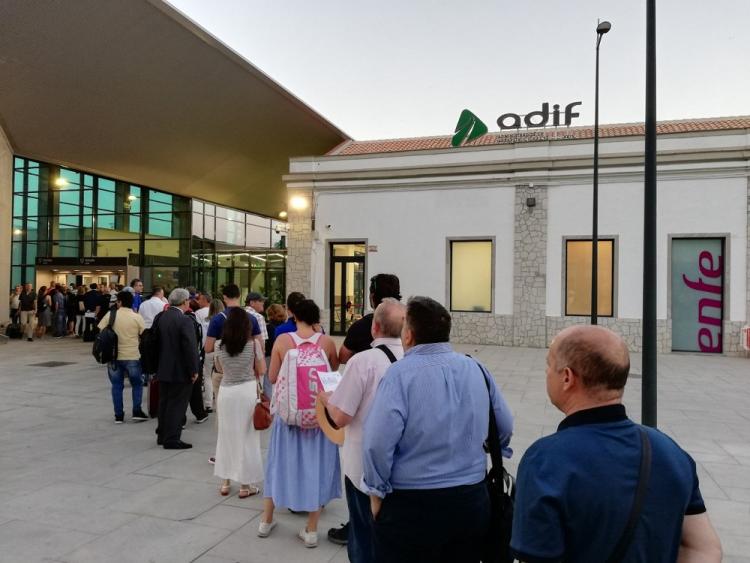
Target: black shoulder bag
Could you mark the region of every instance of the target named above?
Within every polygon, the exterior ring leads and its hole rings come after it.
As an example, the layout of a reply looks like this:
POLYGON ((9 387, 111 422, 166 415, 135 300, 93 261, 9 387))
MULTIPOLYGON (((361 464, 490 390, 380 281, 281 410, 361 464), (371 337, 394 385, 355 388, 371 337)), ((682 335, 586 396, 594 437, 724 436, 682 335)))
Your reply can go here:
POLYGON ((510 552, 515 491, 515 482, 513 478, 506 470, 503 465, 502 455, 497 426, 490 394, 490 384, 483 369, 479 366, 487 388, 489 399, 489 424, 486 448, 490 454, 492 465, 486 476, 486 480, 490 501, 491 510, 490 525, 484 541, 481 562, 486 563, 512 563, 514 559, 510 552))
POLYGON ((642 509, 645 496, 650 478, 652 453, 651 444, 646 431, 641 427, 639 427, 641 442, 641 455, 639 475, 636 491, 630 514, 624 531, 611 555, 606 561, 608 563, 619 563, 624 557, 634 537, 636 528, 642 509))
POLYGON ((376 348, 380 350, 387 356, 391 363, 396 363, 397 359, 390 349, 384 344, 379 344, 376 348))
POLYGON ((113 328, 117 312, 118 310, 114 309, 109 312, 109 318, 107 326, 97 335, 93 343, 92 354, 98 363, 103 364, 107 364, 116 360, 118 352, 118 338, 113 328))

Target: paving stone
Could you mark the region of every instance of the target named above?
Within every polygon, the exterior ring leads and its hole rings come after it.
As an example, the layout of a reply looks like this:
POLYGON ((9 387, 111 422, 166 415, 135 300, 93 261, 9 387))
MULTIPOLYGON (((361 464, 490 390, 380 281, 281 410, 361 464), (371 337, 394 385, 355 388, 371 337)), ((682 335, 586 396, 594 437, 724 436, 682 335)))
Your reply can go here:
POLYGON ((3 561, 31 563, 46 561, 75 549, 80 546, 97 538, 94 534, 85 533, 39 523, 16 520, 12 520, 0 526, 0 545, 2 549, 0 555, 3 561))

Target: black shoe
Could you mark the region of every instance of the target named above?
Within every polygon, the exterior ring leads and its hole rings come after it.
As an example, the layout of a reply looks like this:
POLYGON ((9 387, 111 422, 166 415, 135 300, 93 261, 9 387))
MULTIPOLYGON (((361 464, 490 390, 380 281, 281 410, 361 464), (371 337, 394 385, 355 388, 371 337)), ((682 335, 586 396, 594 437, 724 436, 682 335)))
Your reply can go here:
POLYGON ((136 411, 132 414, 132 419, 137 422, 141 422, 149 420, 149 417, 140 409, 136 411))
POLYGON ((159 438, 157 440, 157 444, 158 446, 162 446, 163 444, 163 440, 159 438))
POLYGON ((206 421, 208 420, 208 414, 206 414, 201 418, 196 418, 196 422, 197 424, 201 424, 206 421))
POLYGON ((341 528, 332 528, 328 530, 328 539, 333 543, 339 545, 346 545, 348 541, 348 534, 349 522, 343 524, 341 528))
POLYGON ((27 338, 28 343, 29 342, 31 342, 34 340, 31 338, 27 338))
POLYGON ((209 414, 213 412, 213 411, 212 407, 208 406, 210 407, 205 407, 205 412, 209 414))
POLYGON ((193 447, 192 444, 186 443, 182 441, 176 441, 178 442, 167 443, 163 445, 164 449, 188 449, 193 447))
POLYGON ((124 423, 124 415, 115 415, 115 424, 120 424, 124 423))

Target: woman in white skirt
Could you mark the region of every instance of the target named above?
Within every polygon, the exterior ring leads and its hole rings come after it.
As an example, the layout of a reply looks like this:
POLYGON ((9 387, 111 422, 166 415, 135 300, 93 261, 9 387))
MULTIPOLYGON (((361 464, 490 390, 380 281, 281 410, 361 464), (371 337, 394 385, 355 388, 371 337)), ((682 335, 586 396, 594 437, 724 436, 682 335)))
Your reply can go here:
POLYGON ((263 354, 257 354, 251 332, 251 324, 247 313, 238 307, 230 310, 223 327, 221 343, 215 355, 223 373, 217 400, 218 432, 214 471, 214 475, 223 479, 219 494, 225 496, 230 493, 231 481, 240 483, 239 498, 246 498, 259 492, 259 488, 254 484, 262 482, 264 477, 260 443, 260 433, 253 428, 252 415, 258 395, 256 378, 262 376, 265 364, 263 354))

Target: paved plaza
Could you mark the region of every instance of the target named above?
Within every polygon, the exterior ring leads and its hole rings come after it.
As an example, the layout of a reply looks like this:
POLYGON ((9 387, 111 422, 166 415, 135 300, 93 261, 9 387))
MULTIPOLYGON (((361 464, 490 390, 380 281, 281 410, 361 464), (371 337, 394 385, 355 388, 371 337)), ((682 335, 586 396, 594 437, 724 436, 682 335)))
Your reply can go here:
MULTIPOLYGON (((237 499, 236 486, 229 498, 221 497, 208 460, 215 445, 215 421, 196 426, 192 416, 183 437, 195 447, 186 451, 166 451, 155 445, 154 421, 145 422, 114 425, 106 368, 96 365, 89 352, 90 345, 67 339, 38 342, 13 341, 0 347, 0 388, 4 389, 0 417, 0 561, 17 563, 33 561, 166 563, 171 562, 227 563, 234 562, 346 562, 346 550, 325 540, 325 530, 347 520, 346 503, 340 499, 329 504, 321 514, 319 547, 307 550, 295 536, 306 517, 278 510, 279 525, 268 540, 256 537, 262 498, 237 499), (66 362, 55 367, 43 366, 44 362, 66 362)), ((725 561, 750 563, 750 359, 671 354, 659 357, 659 427, 678 440, 698 462, 702 491, 724 547, 725 561)), ((510 465, 513 474, 522 453, 537 437, 553 432, 562 417, 547 401, 544 382, 545 350, 466 345, 458 348, 485 361, 514 410, 516 429, 512 444, 515 453, 510 465)), ((636 356, 625 400, 631 417, 640 420, 640 356, 636 356)), ((129 388, 126 388, 126 414, 130 411, 129 388)))

